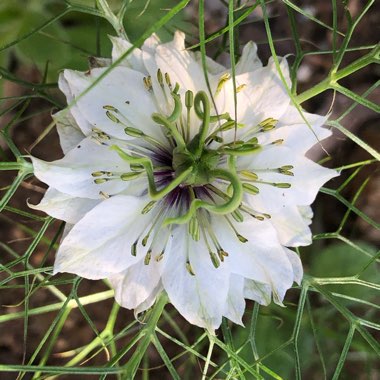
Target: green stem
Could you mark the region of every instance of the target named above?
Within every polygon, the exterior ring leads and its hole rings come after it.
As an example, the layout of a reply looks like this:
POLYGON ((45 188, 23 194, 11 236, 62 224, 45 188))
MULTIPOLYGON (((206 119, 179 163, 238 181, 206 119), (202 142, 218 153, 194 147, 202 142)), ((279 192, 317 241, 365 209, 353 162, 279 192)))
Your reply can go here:
POLYGON ((294 99, 300 104, 313 97, 329 89, 333 88, 336 82, 343 78, 348 76, 372 63, 379 61, 379 57, 380 45, 378 45, 370 52, 364 56, 355 61, 349 65, 342 69, 337 71, 332 70, 327 78, 322 81, 308 90, 299 95, 294 99))
MULTIPOLYGON (((78 299, 83 306, 103 301, 111 298, 115 295, 113 290, 108 290, 103 292, 97 293, 82 297, 78 299)), ((59 310, 66 305, 65 302, 56 303, 28 310, 28 313, 29 316, 42 314, 54 311, 59 310)), ((22 311, 20 312, 15 312, 7 314, 0 316, 0 323, 25 317, 25 313, 22 311)), ((72 308, 77 308, 78 304, 76 300, 70 300, 66 306, 72 308)))
POLYGON ((0 212, 4 209, 16 191, 28 174, 21 170, 20 170, 18 174, 11 184, 8 188, 6 192, 0 200, 0 212))
POLYGON ((108 4, 106 0, 97 0, 97 4, 100 9, 101 9, 103 13, 103 17, 110 23, 115 30, 119 37, 121 37, 127 40, 128 41, 129 40, 123 25, 122 18, 123 15, 125 11, 120 13, 120 17, 118 17, 113 13, 108 4))
POLYGON ((202 373, 202 380, 206 380, 207 376, 208 369, 211 362, 211 357, 212 355, 215 342, 212 336, 211 337, 209 333, 208 335, 209 339, 209 347, 205 363, 202 373))
POLYGON ((112 345, 114 343, 113 338, 112 340, 114 327, 120 306, 115 302, 112 309, 105 328, 95 339, 86 346, 74 357, 70 361, 65 364, 66 367, 71 367, 81 362, 86 359, 87 355, 88 355, 95 349, 100 346, 103 346, 105 350, 108 343, 112 345))
POLYGON ((25 174, 28 174, 33 172, 33 169, 31 164, 25 161, 20 161, 22 162, 4 162, 0 163, 0 171, 5 170, 23 170, 25 174))
MULTIPOLYGON (((60 318, 56 325, 53 333, 41 360, 38 365, 41 367, 45 365, 48 360, 51 353, 62 329, 72 309, 68 307, 63 313, 60 318)), ((37 379, 41 377, 42 372, 35 372, 33 379, 37 379)))
POLYGON ((142 337, 131 358, 129 359, 122 376, 123 379, 130 379, 134 377, 143 358, 154 335, 157 324, 160 317, 168 300, 166 293, 162 293, 157 300, 151 311, 149 315, 148 320, 145 325, 141 331, 142 337))

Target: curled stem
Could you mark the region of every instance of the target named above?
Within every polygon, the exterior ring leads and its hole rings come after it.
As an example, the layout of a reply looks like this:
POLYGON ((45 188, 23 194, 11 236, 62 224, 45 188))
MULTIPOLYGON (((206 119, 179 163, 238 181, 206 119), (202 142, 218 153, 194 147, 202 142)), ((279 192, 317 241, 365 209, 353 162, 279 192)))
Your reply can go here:
POLYGON ((199 91, 196 95, 194 99, 194 109, 196 114, 202 121, 199 134, 198 145, 195 151, 195 156, 200 157, 202 153, 203 149, 207 136, 209 128, 210 118, 210 104, 207 95, 204 91, 199 91), (202 110, 201 104, 204 108, 202 110))

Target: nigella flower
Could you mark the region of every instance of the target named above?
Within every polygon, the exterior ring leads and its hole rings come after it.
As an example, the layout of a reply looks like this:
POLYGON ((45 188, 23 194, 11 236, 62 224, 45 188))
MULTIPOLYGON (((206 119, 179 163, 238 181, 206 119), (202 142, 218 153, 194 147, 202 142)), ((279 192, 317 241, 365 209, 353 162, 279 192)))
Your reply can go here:
MULTIPOLYGON (((326 117, 300 112, 293 106, 272 60, 265 66, 259 61, 254 43, 247 43, 236 66, 235 86, 228 69, 207 58, 207 83, 199 55, 186 50, 182 33, 177 32, 172 42, 161 44, 155 35, 148 39, 141 50, 135 49, 121 60, 132 44, 122 39, 113 37, 112 60, 122 61, 88 91, 82 94, 107 68, 112 61, 100 61, 105 67, 96 67, 85 73, 65 69, 58 84, 72 106, 54 115, 65 157, 52 163, 32 157, 35 176, 50 186, 40 204, 34 207, 68 223, 56 257, 54 273, 69 272, 91 279, 108 279, 114 288, 117 302, 138 313, 151 307, 162 292, 166 292, 170 301, 189 322, 212 330, 218 328, 223 316, 241 325, 246 298, 265 305, 273 301, 281 306, 286 292, 294 282, 300 283, 303 273, 299 256, 289 248, 311 244, 311 205, 321 185, 338 174, 307 159, 304 154, 314 145, 331 134, 323 127, 326 117)), ((286 59, 280 61, 282 73, 290 86, 286 59)))

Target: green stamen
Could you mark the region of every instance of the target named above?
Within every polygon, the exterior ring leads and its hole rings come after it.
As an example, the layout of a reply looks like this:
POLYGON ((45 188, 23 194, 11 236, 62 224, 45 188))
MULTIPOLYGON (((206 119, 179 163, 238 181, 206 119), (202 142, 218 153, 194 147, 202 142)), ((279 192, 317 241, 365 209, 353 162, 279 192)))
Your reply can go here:
POLYGON ((141 176, 142 172, 131 172, 129 173, 124 173, 120 175, 121 180, 126 181, 130 181, 135 179, 141 176))

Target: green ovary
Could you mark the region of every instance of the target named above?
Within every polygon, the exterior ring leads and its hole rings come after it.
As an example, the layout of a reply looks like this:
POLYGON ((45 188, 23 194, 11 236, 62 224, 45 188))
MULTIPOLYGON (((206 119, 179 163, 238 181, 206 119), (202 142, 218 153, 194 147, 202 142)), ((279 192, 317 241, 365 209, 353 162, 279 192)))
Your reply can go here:
POLYGON ((187 148, 175 148, 173 151, 173 158, 172 163, 176 176, 178 176, 189 168, 191 167, 192 170, 183 183, 183 184, 187 185, 200 186, 208 184, 212 182, 213 178, 212 174, 218 163, 219 159, 219 153, 212 150, 203 149, 199 158, 187 148))

